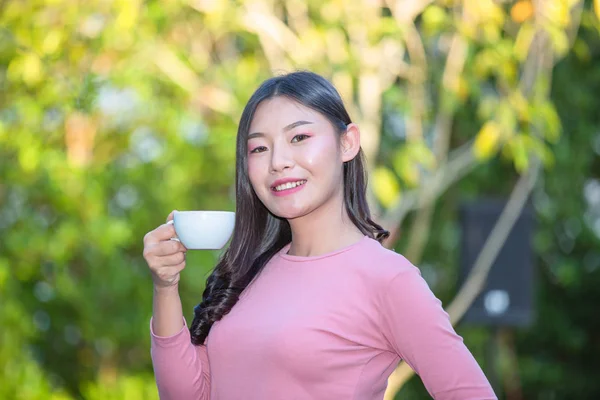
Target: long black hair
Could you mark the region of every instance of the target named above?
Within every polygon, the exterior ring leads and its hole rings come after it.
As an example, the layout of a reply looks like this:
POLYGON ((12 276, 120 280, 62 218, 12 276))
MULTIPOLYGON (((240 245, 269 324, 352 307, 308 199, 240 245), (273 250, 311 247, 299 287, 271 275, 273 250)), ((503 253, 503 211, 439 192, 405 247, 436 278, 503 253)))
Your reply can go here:
MULTIPOLYGON (((284 96, 320 113, 328 119, 340 135, 346 132, 346 126, 352 122, 346 110, 339 94, 331 83, 324 78, 312 72, 300 71, 271 78, 265 81, 251 97, 242 114, 237 133, 236 160, 236 207, 235 226, 230 245, 208 278, 201 303, 194 308, 194 318, 190 331, 193 345, 203 344, 214 322, 219 320, 231 310, 238 300, 240 294, 261 271, 268 261, 292 239, 291 230, 288 221, 270 213, 254 192, 249 179, 247 165, 247 138, 254 113, 262 101, 278 96, 284 96)), ((366 198, 366 189, 367 183, 362 148, 354 159, 344 163, 344 205, 350 219, 363 234, 382 242, 390 233, 372 220, 366 198)))

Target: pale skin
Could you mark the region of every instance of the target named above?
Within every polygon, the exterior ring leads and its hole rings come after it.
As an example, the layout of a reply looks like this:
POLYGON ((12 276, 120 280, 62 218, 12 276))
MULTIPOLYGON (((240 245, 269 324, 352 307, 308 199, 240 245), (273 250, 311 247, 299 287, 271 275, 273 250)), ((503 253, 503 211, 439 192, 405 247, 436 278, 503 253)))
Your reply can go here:
MULTIPOLYGON (((340 136, 326 117, 315 111, 284 97, 276 97, 259 104, 250 127, 248 145, 248 171, 251 183, 260 200, 273 214, 288 219, 292 233, 292 242, 288 254, 299 256, 314 256, 327 253, 354 244, 365 236, 349 219, 343 205, 343 163, 356 157, 360 149, 360 132, 357 125, 349 124, 345 133, 340 136), (277 180, 291 178, 306 181, 301 189, 289 194, 276 196, 272 187, 277 180)), ((154 285, 153 310, 153 330, 157 336, 171 336, 180 331, 183 325, 183 314, 178 289, 180 273, 185 267, 185 247, 180 243, 169 239, 176 235, 172 224, 163 224, 144 236, 144 256, 152 274, 154 285)), ((166 221, 173 218, 172 212, 166 221)))

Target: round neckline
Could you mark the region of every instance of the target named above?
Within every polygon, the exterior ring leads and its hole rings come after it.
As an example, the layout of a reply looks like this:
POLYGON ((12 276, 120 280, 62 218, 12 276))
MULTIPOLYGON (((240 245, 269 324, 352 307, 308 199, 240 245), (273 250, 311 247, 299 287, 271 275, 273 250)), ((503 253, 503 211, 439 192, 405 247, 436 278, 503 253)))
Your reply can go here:
POLYGON ((338 254, 343 253, 352 249, 359 246, 370 239, 368 235, 364 235, 361 239, 356 242, 351 244, 324 254, 312 256, 300 256, 287 254, 291 246, 291 242, 286 245, 278 252, 278 256, 284 259, 289 261, 300 262, 304 262, 313 261, 321 259, 330 257, 338 254))

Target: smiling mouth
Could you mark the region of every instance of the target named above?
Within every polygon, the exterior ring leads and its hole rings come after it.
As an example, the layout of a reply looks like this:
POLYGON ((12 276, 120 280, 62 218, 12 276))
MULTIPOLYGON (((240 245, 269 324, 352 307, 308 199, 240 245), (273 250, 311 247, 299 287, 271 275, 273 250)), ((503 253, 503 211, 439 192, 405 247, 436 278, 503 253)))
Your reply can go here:
POLYGON ((304 180, 300 180, 295 182, 290 182, 283 184, 277 186, 272 188, 273 191, 278 192, 291 189, 302 185, 306 183, 308 181, 304 180))

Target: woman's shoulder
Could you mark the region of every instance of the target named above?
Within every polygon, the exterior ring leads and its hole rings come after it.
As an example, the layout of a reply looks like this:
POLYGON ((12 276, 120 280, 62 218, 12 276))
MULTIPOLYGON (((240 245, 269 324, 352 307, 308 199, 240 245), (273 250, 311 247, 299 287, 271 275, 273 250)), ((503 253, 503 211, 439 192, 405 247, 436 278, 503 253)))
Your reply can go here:
POLYGON ((388 249, 375 239, 368 239, 362 249, 360 256, 357 260, 356 266, 366 271, 374 279, 381 280, 384 282, 388 281, 403 273, 420 273, 419 269, 410 262, 406 257, 392 249, 388 249))

